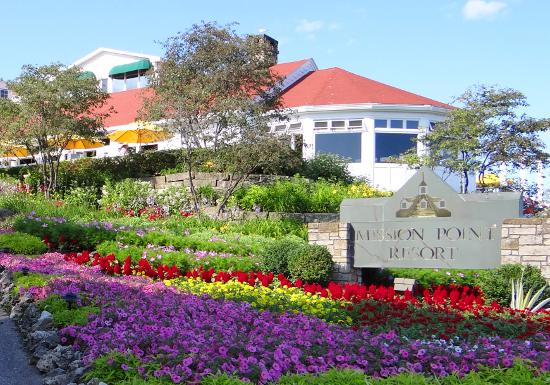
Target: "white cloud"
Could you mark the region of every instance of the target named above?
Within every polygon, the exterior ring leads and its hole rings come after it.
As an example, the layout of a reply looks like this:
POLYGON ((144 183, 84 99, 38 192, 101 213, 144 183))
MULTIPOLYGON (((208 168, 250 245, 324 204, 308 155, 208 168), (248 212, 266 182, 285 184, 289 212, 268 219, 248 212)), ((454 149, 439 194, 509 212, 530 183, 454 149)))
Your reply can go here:
POLYGON ((468 0, 464 6, 463 10, 463 14, 465 18, 471 20, 488 19, 494 16, 506 8, 507 4, 505 2, 499 1, 473 0, 468 0))
POLYGON ((316 32, 324 28, 325 23, 323 21, 319 20, 315 20, 311 21, 306 19, 301 19, 296 27, 296 31, 298 32, 302 32, 312 34, 310 33, 316 32))

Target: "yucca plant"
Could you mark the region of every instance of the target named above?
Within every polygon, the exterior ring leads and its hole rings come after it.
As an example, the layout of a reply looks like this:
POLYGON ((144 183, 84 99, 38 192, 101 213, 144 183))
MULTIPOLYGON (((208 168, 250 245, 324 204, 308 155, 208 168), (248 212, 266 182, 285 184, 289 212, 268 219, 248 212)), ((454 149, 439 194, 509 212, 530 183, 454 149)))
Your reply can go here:
POLYGON ((533 287, 525 293, 523 285, 523 272, 521 278, 517 280, 513 279, 511 280, 512 288, 512 297, 511 301, 510 308, 516 310, 528 310, 532 312, 536 312, 542 308, 548 303, 550 303, 550 298, 542 300, 537 304, 537 302, 544 291, 546 287, 546 284, 533 295, 533 287))

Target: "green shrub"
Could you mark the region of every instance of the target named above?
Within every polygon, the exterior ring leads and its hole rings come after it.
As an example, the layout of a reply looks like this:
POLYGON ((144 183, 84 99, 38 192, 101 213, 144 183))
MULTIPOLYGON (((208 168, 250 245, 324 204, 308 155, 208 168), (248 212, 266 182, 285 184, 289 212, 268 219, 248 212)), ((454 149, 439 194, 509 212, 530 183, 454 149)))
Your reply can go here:
POLYGON ((240 207, 246 210, 260 209, 264 211, 275 212, 323 212, 334 213, 339 212, 340 205, 343 199, 350 198, 359 198, 382 197, 391 195, 390 193, 376 190, 363 182, 359 182, 348 185, 341 183, 334 183, 323 180, 312 182, 302 178, 296 178, 292 180, 280 180, 270 185, 261 186, 255 185, 240 189, 234 193, 234 199, 240 207))
POLYGON ((334 182, 350 183, 354 180, 348 170, 346 159, 334 154, 320 153, 315 156, 314 158, 304 161, 303 169, 302 173, 304 177, 313 180, 323 179, 334 182))
POLYGON ((207 376, 201 381, 201 385, 247 385, 251 383, 242 381, 236 377, 224 373, 222 374, 216 374, 207 376))
POLYGON ((408 278, 415 279, 417 283, 425 287, 429 288, 435 285, 445 285, 456 284, 474 286, 478 285, 480 275, 483 274, 484 270, 451 269, 440 269, 418 268, 390 268, 384 270, 382 274, 389 275, 395 278, 408 278))
POLYGON ((64 251, 84 249, 92 250, 101 242, 115 239, 117 233, 99 225, 86 225, 80 224, 70 221, 58 221, 50 220, 38 217, 20 217, 14 223, 14 228, 18 231, 29 234, 33 234, 43 239, 46 235, 56 248, 64 251))
POLYGON ((66 192, 64 196, 64 201, 66 204, 85 207, 89 209, 96 209, 98 206, 98 199, 100 195, 100 190, 93 186, 78 186, 76 187, 72 187, 68 190, 66 192))
POLYGON ((59 328, 71 325, 78 325, 83 326, 88 323, 88 316, 91 314, 99 314, 100 310, 98 306, 91 305, 83 306, 69 307, 68 303, 58 295, 52 295, 37 303, 41 310, 46 310, 52 314, 54 325, 59 328))
POLYGON ((154 191, 150 183, 131 179, 126 179, 116 183, 107 182, 102 189, 102 197, 100 200, 101 207, 107 209, 115 209, 132 210, 135 212, 152 205, 154 198, 154 191))
POLYGON ((267 247, 262 259, 262 270, 272 272, 276 274, 281 273, 288 276, 290 273, 288 263, 290 255, 298 248, 306 244, 303 240, 296 237, 289 236, 289 237, 282 238, 274 241, 267 247))
POLYGON ((164 211, 168 214, 178 214, 182 210, 189 210, 191 207, 190 195, 186 187, 180 186, 172 186, 155 192, 155 198, 156 204, 162 207, 164 211))
POLYGON ((36 236, 28 234, 21 233, 15 232, 17 233, 0 234, 0 249, 8 249, 17 254, 34 255, 41 254, 47 251, 47 246, 43 243, 41 239, 36 236))
POLYGON ((205 186, 201 186, 197 188, 197 194, 202 203, 206 205, 215 206, 217 201, 220 197, 220 195, 212 186, 206 185, 205 186))
POLYGON ((96 251, 102 255, 114 254, 117 261, 123 264, 128 255, 130 256, 133 263, 137 264, 142 257, 150 258, 154 258, 154 261, 149 261, 155 266, 160 263, 170 266, 175 265, 183 272, 189 270, 191 264, 189 255, 183 252, 178 252, 176 251, 170 252, 132 245, 125 245, 123 248, 118 242, 112 241, 106 241, 97 246, 96 251))
POLYGON ((18 295, 21 289, 28 289, 32 287, 42 287, 47 285, 52 279, 56 278, 56 276, 34 273, 29 273, 25 274, 21 272, 15 272, 13 275, 13 280, 14 286, 12 290, 14 295, 18 295))
POLYGON ((295 279, 300 278, 305 281, 310 282, 315 282, 324 283, 328 282, 330 275, 333 270, 333 263, 331 254, 326 247, 319 245, 314 245, 304 244, 304 245, 295 249, 290 255, 288 261, 288 268, 290 276, 295 279))
MULTIPOLYGON (((527 291, 532 288, 534 292, 546 285, 546 281, 538 267, 528 265, 526 266, 518 264, 508 264, 502 266, 495 270, 488 270, 481 273, 478 282, 485 295, 486 302, 496 301, 503 306, 509 306, 511 301, 511 279, 517 280, 521 278, 523 271, 523 277, 524 289, 527 291)), ((546 298, 550 293, 548 288, 542 293, 541 298, 546 298)))

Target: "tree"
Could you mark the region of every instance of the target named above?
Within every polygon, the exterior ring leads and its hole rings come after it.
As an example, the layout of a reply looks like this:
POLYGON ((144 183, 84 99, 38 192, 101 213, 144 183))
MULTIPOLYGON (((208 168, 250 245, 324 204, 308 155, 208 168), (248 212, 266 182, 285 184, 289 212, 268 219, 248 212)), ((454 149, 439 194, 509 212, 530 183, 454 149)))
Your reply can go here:
POLYGON ((234 174, 225 190, 220 212, 233 191, 255 168, 257 164, 268 163, 278 155, 273 151, 275 144, 279 149, 282 139, 271 136, 269 123, 276 119, 281 119, 279 78, 269 70, 274 63, 273 56, 275 49, 264 36, 238 36, 231 25, 221 27, 214 23, 203 23, 193 26, 187 31, 170 38, 163 44, 165 53, 158 70, 152 75, 151 84, 155 92, 144 104, 143 114, 147 120, 155 120, 167 130, 180 137, 184 159, 188 173, 188 179, 196 212, 200 207, 193 180, 195 151, 201 148, 210 148, 215 154, 222 155, 228 171, 234 174))
POLYGON ((98 112, 109 96, 98 89, 96 78, 84 76, 78 67, 68 68, 60 64, 52 64, 38 67, 26 64, 22 69, 22 74, 14 81, 8 82, 8 86, 16 96, 15 100, 0 99, 0 134, 5 147, 17 145, 25 146, 34 159, 39 160, 45 194, 49 196, 56 189, 60 157, 69 140, 74 137, 93 138, 103 133, 103 120, 109 112, 98 112))
POLYGON ((470 88, 456 100, 461 107, 451 110, 446 120, 435 125, 434 129, 418 139, 427 149, 426 153, 419 157, 411 153, 401 158, 406 163, 416 166, 421 164, 433 167, 442 167, 447 171, 461 176, 463 192, 468 192, 469 175, 477 172, 481 179, 486 172, 495 171, 503 164, 512 169, 527 167, 534 170, 538 160, 547 165, 550 156, 545 150, 545 146, 538 134, 550 128, 550 119, 534 119, 523 114, 519 111, 528 105, 525 96, 520 92, 512 89, 481 85, 470 88))

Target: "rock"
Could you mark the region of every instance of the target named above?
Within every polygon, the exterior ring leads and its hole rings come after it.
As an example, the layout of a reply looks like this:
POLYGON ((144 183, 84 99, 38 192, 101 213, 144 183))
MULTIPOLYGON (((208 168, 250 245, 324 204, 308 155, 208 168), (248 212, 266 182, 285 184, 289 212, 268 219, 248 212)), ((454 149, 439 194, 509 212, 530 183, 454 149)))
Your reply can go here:
POLYGON ((46 385, 66 385, 69 380, 69 376, 66 374, 62 374, 52 377, 48 377, 44 379, 43 384, 46 385))
POLYGON ((41 357, 36 364, 37 369, 41 372, 46 373, 51 371, 52 370, 56 367, 55 359, 54 355, 50 352, 48 352, 41 357))
POLYGON ((100 384, 100 380, 96 378, 93 378, 87 382, 86 385, 98 385, 100 384))
POLYGON ((51 349, 56 347, 60 343, 60 339, 57 332, 51 331, 38 330, 30 334, 32 343, 36 346, 40 344, 51 349))
POLYGON ((109 385, 104 382, 99 382, 99 384, 97 385, 109 385))
POLYGON ((33 326, 34 331, 35 330, 47 330, 52 328, 53 326, 53 321, 52 314, 47 311, 42 311, 39 318, 33 326))
POLYGON ((31 359, 31 363, 36 364, 43 356, 47 354, 51 351, 50 347, 39 344, 40 345, 36 346, 32 354, 31 359))

